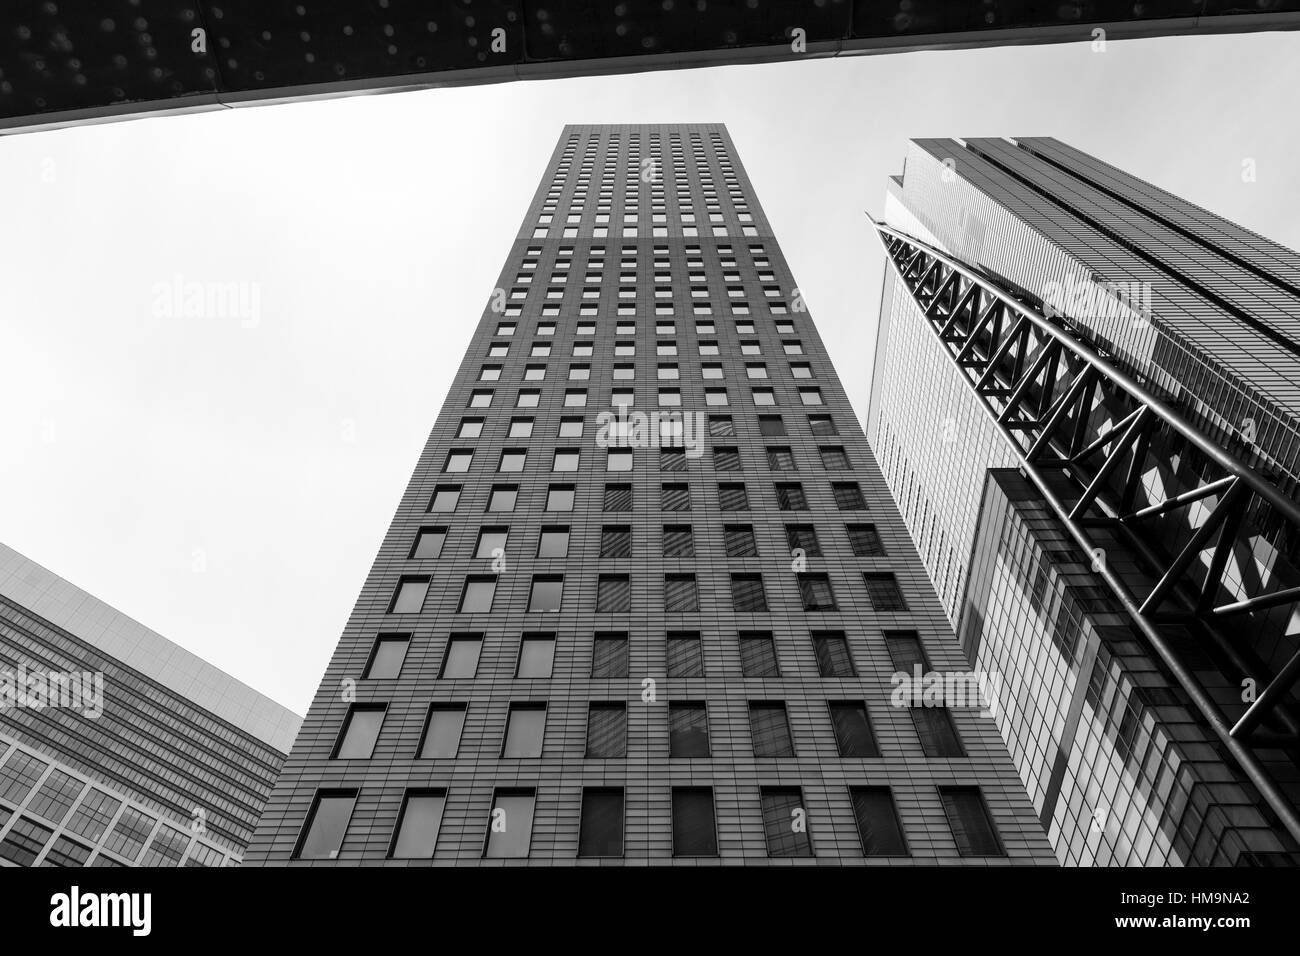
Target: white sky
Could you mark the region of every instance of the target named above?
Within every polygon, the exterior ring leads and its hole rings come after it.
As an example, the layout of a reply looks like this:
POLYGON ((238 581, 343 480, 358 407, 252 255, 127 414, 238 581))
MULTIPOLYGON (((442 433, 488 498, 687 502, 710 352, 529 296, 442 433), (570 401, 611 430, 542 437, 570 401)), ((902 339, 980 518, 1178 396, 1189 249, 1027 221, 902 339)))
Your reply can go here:
POLYGON ((880 215, 886 176, 900 172, 908 137, 1053 135, 1289 246, 1300 247, 1297 92, 1300 88, 1300 33, 1111 42, 1102 54, 1082 44, 880 56, 464 88, 221 111, 0 138, 0 540, 301 714, 306 712, 563 124, 725 121, 860 417, 865 416, 883 257, 863 214, 880 215), (257 283, 260 321, 156 316, 155 287, 180 275, 186 281, 257 283), (1257 182, 1241 181, 1245 158, 1256 163, 1257 182))

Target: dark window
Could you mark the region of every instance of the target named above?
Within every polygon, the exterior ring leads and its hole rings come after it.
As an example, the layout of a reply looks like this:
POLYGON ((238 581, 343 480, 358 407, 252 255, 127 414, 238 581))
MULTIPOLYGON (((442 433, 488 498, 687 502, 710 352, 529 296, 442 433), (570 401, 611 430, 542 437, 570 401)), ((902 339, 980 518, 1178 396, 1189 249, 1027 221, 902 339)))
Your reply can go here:
POLYGON ((661 490, 661 509, 667 511, 687 511, 691 510, 689 487, 687 483, 663 483, 661 490))
POLYGON ((837 605, 828 575, 821 573, 799 573, 797 577, 804 610, 809 611, 837 611, 837 605))
POLYGON ((844 757, 876 758, 881 755, 871 726, 865 703, 858 701, 829 701, 828 706, 836 737, 839 754, 844 757))
POLYGON ((939 787, 939 794, 960 856, 968 857, 1005 855, 980 790, 976 787, 939 787))
POLYGON ((594 788, 583 788, 578 857, 621 857, 623 853, 623 835, 624 797, 622 789, 594 788))
POLYGON ((734 447, 718 447, 713 450, 714 467, 718 471, 741 471, 741 464, 738 449, 734 447))
POLYGON ((769 469, 775 471, 792 471, 797 469, 792 450, 786 446, 769 446, 766 450, 769 469))
POLYGON ((482 641, 481 637, 476 635, 452 635, 448 643, 441 675, 445 679, 470 678, 475 677, 482 641))
POLYGON ((801 791, 797 788, 775 788, 763 787, 760 794, 768 854, 773 857, 810 857, 813 853, 801 791))
POLYGON ((813 631, 812 639, 821 677, 854 677, 856 674, 846 635, 839 631, 813 631))
POLYGON ((607 759, 625 758, 627 751, 626 705, 620 702, 600 703, 592 702, 589 707, 586 756, 590 758, 607 759))
POLYGON ((922 673, 930 670, 930 665, 919 636, 916 631, 885 631, 884 635, 888 652, 892 663, 896 671, 903 671, 911 675, 918 664, 922 673))
POLYGON ((444 790, 412 790, 407 792, 402 804, 389 857, 395 859, 428 859, 434 856, 446 795, 444 790))
POLYGON ((434 704, 430 708, 419 753, 420 759, 454 758, 457 754, 466 712, 466 704, 434 704))
POLYGON ((965 757, 965 752, 947 707, 930 706, 909 706, 909 711, 923 751, 927 757, 965 757))
POLYGON ((714 823, 713 794, 710 788, 683 788, 675 787, 672 792, 673 842, 673 855, 677 857, 706 857, 717 856, 717 841, 714 823))
POLYGON ((631 609, 631 590, 630 577, 626 575, 600 575, 598 579, 598 586, 596 611, 600 613, 628 613, 631 609))
POLYGON ((752 525, 728 524, 724 526, 724 538, 726 554, 731 557, 750 557, 758 555, 757 548, 752 525))
POLYGON ((687 461, 685 451, 678 449, 660 449, 660 471, 682 472, 687 470, 687 461))
POLYGON ((662 553, 664 557, 693 557, 695 553, 693 543, 692 525, 663 525, 662 553))
POLYGON ((854 555, 860 557, 869 557, 885 555, 885 551, 875 524, 850 524, 846 526, 850 544, 854 555))
POLYGON ((755 756, 764 757, 794 756, 794 748, 784 703, 778 702, 750 702, 749 707, 750 726, 755 756))
POLYGON ((801 483, 780 483, 775 486, 779 509, 785 511, 799 511, 808 510, 808 505, 801 483))
POLYGON ((749 511, 745 485, 740 483, 727 483, 718 485, 720 511, 749 511))
POLYGON ((309 814, 294 859, 336 859, 340 850, 357 795, 356 790, 346 791, 322 791, 317 794, 309 814))
POLYGON ((422 610, 431 580, 428 576, 422 577, 405 577, 400 580, 389 607, 389 613, 418 613, 422 610))
POLYGON ((632 536, 630 526, 622 525, 606 525, 602 527, 600 550, 600 558, 625 558, 631 556, 632 536))
POLYGON ((778 415, 759 415, 760 434, 765 437, 782 437, 787 435, 782 416, 778 415))
POLYGON ((866 504, 860 487, 857 482, 836 482, 832 485, 834 497, 837 507, 841 510, 866 510, 866 504))
POLYGON ((834 436, 839 434, 832 417, 828 415, 816 414, 807 416, 812 434, 819 437, 826 436, 834 436))
POLYGON ((728 415, 711 415, 708 419, 709 436, 714 438, 735 437, 736 433, 732 417, 728 415))
POLYGON ((739 643, 743 674, 747 677, 776 677, 780 674, 774 641, 770 632, 746 631, 739 634, 739 643))
POLYGON ((497 577, 475 575, 467 578, 464 587, 458 611, 462 613, 486 613, 491 612, 497 577))
POLYGON ((887 787, 851 788, 850 792, 864 856, 908 856, 909 852, 891 792, 887 787))
POLYGON ((670 757, 691 758, 710 756, 707 714, 706 704, 699 702, 671 702, 669 706, 669 729, 670 757))
POLYGON ((889 573, 865 573, 863 577, 867 592, 873 608, 875 611, 898 612, 908 610, 908 606, 893 574, 889 573))
POLYGON ((768 608, 761 574, 733 574, 731 576, 731 587, 733 603, 733 609, 738 612, 766 612, 768 608))
POLYGON ((0 844, 0 857, 23 867, 30 867, 53 835, 52 830, 20 816, 13 824, 5 838, 0 844))
POLYGON ((844 448, 839 446, 821 446, 819 450, 824 468, 828 470, 846 470, 852 467, 846 452, 844 448))
POLYGON ((603 508, 604 512, 623 512, 632 510, 632 486, 628 484, 606 484, 604 489, 603 508))
POLYGON ((409 557, 413 560, 435 559, 439 557, 445 542, 447 529, 443 527, 428 527, 420 529, 409 557))
POLYGON ((792 554, 798 549, 802 549, 805 557, 818 557, 822 554, 814 526, 810 524, 793 524, 785 526, 788 546, 792 554))
POLYGON ((667 676, 672 678, 704 677, 704 663, 701 638, 699 632, 688 632, 674 631, 668 633, 666 642, 667 676))
POLYGON ((384 718, 386 708, 382 705, 361 705, 355 704, 350 707, 332 759, 369 759, 373 752, 384 718))
MULTIPOLYGON (((64 837, 60 836, 50 848, 46 855, 42 865, 46 867, 75 868, 84 867, 91 853, 90 849, 64 837)), ((196 850, 202 845, 196 845, 196 850)))
POLYGON ((618 632, 604 632, 595 634, 593 645, 592 679, 619 679, 626 678, 628 673, 628 639, 626 633, 618 632))
POLYGON ((664 608, 667 613, 687 613, 699 611, 698 597, 695 576, 691 574, 669 574, 664 576, 664 608))
POLYGON ((381 679, 396 678, 399 674, 410 643, 410 634, 397 634, 395 635, 381 635, 376 639, 371 656, 363 675, 363 679, 381 679))

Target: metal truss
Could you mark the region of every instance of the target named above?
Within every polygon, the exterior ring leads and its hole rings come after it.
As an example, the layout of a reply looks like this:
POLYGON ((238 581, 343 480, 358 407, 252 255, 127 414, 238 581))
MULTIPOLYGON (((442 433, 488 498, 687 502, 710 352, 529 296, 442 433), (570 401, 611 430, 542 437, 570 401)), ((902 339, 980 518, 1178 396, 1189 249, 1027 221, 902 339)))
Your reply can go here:
POLYGON ((1300 724, 1291 710, 1290 692, 1300 675, 1300 651, 1274 673, 1267 673, 1242 636, 1255 614, 1300 602, 1300 587, 1250 589, 1242 580, 1224 578, 1231 557, 1251 554, 1252 516, 1266 516, 1272 529, 1300 535, 1300 507, 1252 468, 1208 438, 1171 405, 1100 354, 1067 316, 1050 320, 1031 297, 1006 292, 988 277, 918 240, 877 221, 875 227, 894 272, 1020 460, 1020 465, 1080 547, 1094 556, 1093 566, 1223 743, 1293 835, 1300 841, 1300 815, 1258 759, 1258 748, 1293 748, 1300 740, 1300 724), (1179 653, 1175 631, 1214 648, 1231 669, 1263 688, 1235 721, 1231 721, 1179 653), (1193 447, 1203 459, 1191 487, 1168 488, 1142 479, 1153 469, 1167 464, 1170 443, 1193 447))

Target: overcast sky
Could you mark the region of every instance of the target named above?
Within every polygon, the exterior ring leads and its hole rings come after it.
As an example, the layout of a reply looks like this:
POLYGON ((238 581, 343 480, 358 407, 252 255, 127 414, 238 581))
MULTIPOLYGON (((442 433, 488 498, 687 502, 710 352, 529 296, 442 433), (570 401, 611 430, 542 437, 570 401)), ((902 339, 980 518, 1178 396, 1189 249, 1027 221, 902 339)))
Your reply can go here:
POLYGON ((1084 44, 894 55, 488 86, 230 110, 0 138, 0 540, 301 714, 326 667, 563 123, 726 122, 861 419, 865 417, 882 256, 865 218, 881 214, 885 177, 900 172, 908 137, 1053 135, 1291 247, 1300 247, 1297 92, 1300 88, 1300 34, 1276 34, 1115 42, 1100 54, 1084 44), (181 282, 241 282, 258 294, 256 320, 184 317, 159 290, 181 282), (1254 160, 1257 180, 1242 182, 1244 160, 1254 160))

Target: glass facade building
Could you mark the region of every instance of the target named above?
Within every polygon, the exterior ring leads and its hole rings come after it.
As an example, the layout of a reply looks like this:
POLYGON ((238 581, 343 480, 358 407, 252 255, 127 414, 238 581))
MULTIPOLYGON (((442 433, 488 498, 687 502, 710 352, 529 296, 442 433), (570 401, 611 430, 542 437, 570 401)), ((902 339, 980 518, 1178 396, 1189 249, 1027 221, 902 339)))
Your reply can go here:
POLYGON ((891 699, 895 674, 966 674, 968 667, 725 127, 700 125, 565 127, 245 859, 259 865, 948 864, 1054 866, 1057 860, 993 722, 974 699, 962 707, 891 699))
POLYGON ((239 863, 302 719, 7 547, 0 545, 0 866, 225 866, 239 863))
MULTIPOLYGON (((1122 550, 1086 554, 1020 468, 1024 455, 983 406, 976 388, 894 268, 886 269, 867 436, 963 646, 978 668, 999 674, 997 722, 1061 861, 1075 865, 1295 863, 1295 842, 1247 781, 1099 574, 1099 561, 1141 569, 1151 556, 1122 550), (928 382, 923 396, 912 387, 918 374, 928 382)), ((1013 298, 1067 319, 1080 338, 1211 438, 1294 498, 1295 383, 1300 380, 1295 313, 1300 256, 1053 139, 912 141, 903 174, 887 184, 885 224, 952 257, 1013 298)), ((1264 505, 1246 515, 1241 542, 1226 553, 1223 589, 1229 600, 1263 584, 1282 589, 1294 585, 1294 538, 1264 505)), ((1168 429, 1151 437, 1154 463, 1135 470, 1137 509, 1193 488, 1208 466, 1204 456, 1168 429)), ((1162 633, 1231 719, 1250 701, 1232 669, 1173 618, 1162 633)), ((1288 606, 1239 617, 1234 633, 1238 650, 1277 672, 1294 651, 1295 617, 1288 606)), ((1177 554, 1210 510, 1197 505, 1185 513, 1157 512, 1147 519, 1151 537, 1177 554)), ((1264 750, 1262 759, 1293 802, 1298 794, 1294 743, 1264 750)), ((1099 388, 1090 415, 1106 433, 1106 389, 1099 388)))

